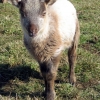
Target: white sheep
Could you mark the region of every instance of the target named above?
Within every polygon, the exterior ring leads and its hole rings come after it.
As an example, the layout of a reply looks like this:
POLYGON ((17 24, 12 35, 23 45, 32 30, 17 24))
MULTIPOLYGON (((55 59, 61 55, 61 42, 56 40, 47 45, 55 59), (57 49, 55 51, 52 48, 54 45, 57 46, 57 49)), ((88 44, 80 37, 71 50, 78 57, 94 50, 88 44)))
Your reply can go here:
POLYGON ((72 85, 74 85, 76 81, 75 73, 74 70, 74 66, 75 64, 77 47, 80 34, 79 24, 75 8, 69 0, 11 0, 13 4, 17 6, 19 9, 19 10, 21 17, 21 23, 24 33, 24 43, 27 49, 30 53, 36 60, 39 63, 41 72, 45 82, 45 92, 46 100, 54 100, 55 96, 54 83, 56 76, 58 67, 60 60, 61 53, 66 49, 68 49, 68 53, 69 67, 69 80, 72 85))

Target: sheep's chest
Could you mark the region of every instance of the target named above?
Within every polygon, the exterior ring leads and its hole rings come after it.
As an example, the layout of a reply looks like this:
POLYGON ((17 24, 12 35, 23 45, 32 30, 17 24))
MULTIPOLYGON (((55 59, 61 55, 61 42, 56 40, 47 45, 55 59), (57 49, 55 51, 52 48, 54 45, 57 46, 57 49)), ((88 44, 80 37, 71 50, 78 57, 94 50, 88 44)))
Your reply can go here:
POLYGON ((28 39, 25 37, 24 39, 24 43, 27 49, 30 53, 37 61, 42 62, 46 61, 50 59, 54 56, 55 56, 55 53, 57 50, 57 48, 58 50, 61 44, 60 40, 52 38, 48 38, 41 42, 42 43, 37 43, 33 41, 31 40, 33 39, 28 39))

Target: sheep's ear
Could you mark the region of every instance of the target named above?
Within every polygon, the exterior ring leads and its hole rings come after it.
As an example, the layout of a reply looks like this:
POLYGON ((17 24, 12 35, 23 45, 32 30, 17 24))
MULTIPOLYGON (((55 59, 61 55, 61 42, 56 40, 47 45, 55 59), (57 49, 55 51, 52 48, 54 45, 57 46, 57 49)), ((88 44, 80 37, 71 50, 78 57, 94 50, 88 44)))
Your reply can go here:
POLYGON ((22 0, 10 0, 13 5, 17 7, 19 7, 19 5, 21 1, 22 0))
POLYGON ((40 1, 44 1, 46 4, 51 5, 57 1, 55 0, 42 0, 40 1))

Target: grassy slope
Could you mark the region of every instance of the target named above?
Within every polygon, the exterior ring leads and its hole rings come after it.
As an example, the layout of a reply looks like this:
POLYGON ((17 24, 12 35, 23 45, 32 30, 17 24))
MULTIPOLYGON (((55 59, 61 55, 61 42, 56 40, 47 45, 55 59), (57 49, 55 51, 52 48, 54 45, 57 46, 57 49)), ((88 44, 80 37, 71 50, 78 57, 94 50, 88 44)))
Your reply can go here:
MULTIPOLYGON (((39 73, 39 68, 37 63, 30 57, 22 43, 23 35, 20 27, 18 10, 16 8, 9 4, 0 4, 0 100, 38 100, 42 100, 41 93, 43 91, 44 85, 43 81, 40 74, 39 73)), ((77 84, 77 88, 73 88, 68 82, 68 78, 67 80, 68 74, 68 62, 66 62, 67 58, 65 52, 62 58, 60 66, 58 72, 58 74, 55 86, 56 91, 57 95, 57 100, 86 100, 84 99, 91 100, 100 100, 100 28, 99 30, 100 24, 100 15, 99 11, 100 7, 100 1, 98 0, 71 0, 75 6, 78 12, 80 22, 81 32, 80 42, 78 52, 78 57, 76 66, 77 84)))

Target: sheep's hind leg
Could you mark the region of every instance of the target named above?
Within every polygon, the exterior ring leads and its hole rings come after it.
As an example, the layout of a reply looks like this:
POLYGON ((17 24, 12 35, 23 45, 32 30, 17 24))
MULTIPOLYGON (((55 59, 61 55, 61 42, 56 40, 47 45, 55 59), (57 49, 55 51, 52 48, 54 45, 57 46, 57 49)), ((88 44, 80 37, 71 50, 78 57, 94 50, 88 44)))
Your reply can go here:
POLYGON ((69 82, 73 85, 75 85, 76 81, 75 70, 74 71, 75 67, 76 55, 76 46, 73 45, 68 51, 68 55, 69 65, 69 82))
POLYGON ((77 48, 79 40, 80 34, 80 29, 78 19, 76 25, 76 30, 74 40, 71 48, 69 48, 68 53, 69 67, 70 67, 69 70, 69 82, 73 85, 75 85, 76 81, 75 71, 74 68, 75 70, 75 65, 77 54, 77 48))

